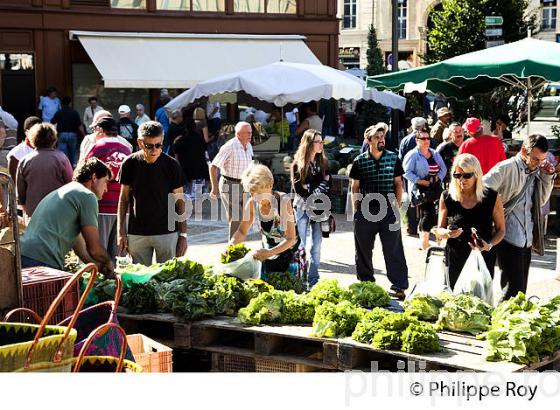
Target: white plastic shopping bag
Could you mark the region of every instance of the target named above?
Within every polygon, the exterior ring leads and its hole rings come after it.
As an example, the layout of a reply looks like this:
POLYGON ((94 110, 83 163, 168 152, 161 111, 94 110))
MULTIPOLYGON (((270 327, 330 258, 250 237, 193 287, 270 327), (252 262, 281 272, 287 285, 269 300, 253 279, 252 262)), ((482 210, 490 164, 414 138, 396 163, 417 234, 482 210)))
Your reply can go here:
POLYGON ((231 275, 243 280, 254 279, 259 279, 261 272, 262 262, 253 257, 254 253, 250 252, 243 258, 231 263, 214 265, 212 270, 214 274, 224 274, 231 275))
POLYGON ((478 297, 487 303, 493 306, 493 281, 480 250, 472 250, 464 266, 454 287, 453 294, 469 293, 478 297))
POLYGON ((412 299, 416 295, 421 295, 436 296, 443 292, 452 292, 449 286, 448 271, 445 261, 444 249, 437 247, 428 248, 424 281, 417 283, 409 293, 406 299, 412 299))

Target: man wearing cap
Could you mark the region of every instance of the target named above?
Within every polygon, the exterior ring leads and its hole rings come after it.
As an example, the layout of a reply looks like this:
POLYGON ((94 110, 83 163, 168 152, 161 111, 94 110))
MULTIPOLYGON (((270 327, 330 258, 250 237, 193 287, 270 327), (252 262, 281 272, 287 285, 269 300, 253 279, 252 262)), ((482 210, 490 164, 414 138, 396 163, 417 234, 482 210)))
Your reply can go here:
POLYGON ((132 146, 123 138, 118 136, 117 125, 113 119, 109 118, 99 123, 98 127, 100 130, 94 144, 86 155, 86 158, 96 157, 104 162, 111 170, 112 176, 107 186, 107 190, 99 201, 98 227, 100 240, 103 246, 107 251, 114 264, 117 254, 117 219, 118 203, 120 192, 120 185, 116 180, 123 162, 132 152, 132 146))
POLYGON ((135 151, 137 147, 136 141, 137 139, 138 126, 135 122, 131 120, 130 116, 131 108, 127 105, 121 105, 118 109, 119 119, 117 123, 118 130, 118 134, 122 137, 126 139, 132 146, 135 151))
MULTIPOLYGON (((97 141, 106 136, 107 132, 111 135, 118 134, 117 122, 113 119, 112 114, 108 111, 103 110, 96 113, 92 123, 93 133, 86 136, 80 146, 80 152, 79 161, 83 160, 97 141)), ((117 135, 117 139, 132 150, 132 145, 125 139, 117 135)))
POLYGON ((437 144, 441 144, 443 141, 443 135, 444 129, 448 127, 452 117, 451 113, 447 107, 443 107, 438 109, 436 113, 438 118, 438 120, 431 130, 430 134, 431 138, 435 140, 437 144))
POLYGON ((244 121, 236 123, 235 131, 236 136, 223 145, 214 159, 210 168, 211 190, 211 197, 216 198, 220 196, 224 206, 229 225, 229 236, 230 240, 239 227, 243 214, 243 187, 241 184, 241 177, 244 171, 251 166, 253 157, 253 152, 251 144, 252 131, 251 124, 244 121), (221 176, 218 182, 218 170, 220 170, 221 176))
POLYGON ((355 256, 357 277, 361 281, 375 281, 372 260, 373 249, 375 238, 379 233, 386 266, 387 276, 390 281, 394 296, 401 300, 405 298, 404 290, 408 288, 408 270, 404 253, 398 211, 401 205, 403 168, 397 154, 385 149, 385 130, 377 124, 366 129, 363 137, 371 148, 354 159, 350 173, 352 198, 354 214, 354 228, 355 256))
POLYGON ((506 159, 504 148, 499 138, 495 136, 487 135, 483 135, 483 128, 479 119, 474 117, 470 117, 465 121, 464 126, 470 138, 462 144, 458 152, 458 154, 468 153, 473 155, 479 160, 483 174, 487 174, 496 164, 506 159))
POLYGON ((443 159, 448 171, 444 183, 448 183, 450 179, 450 175, 452 166, 454 159, 457 155, 460 148, 464 141, 464 131, 460 124, 456 122, 452 122, 448 128, 449 132, 449 136, 450 140, 442 143, 437 147, 437 150, 440 154, 443 159))

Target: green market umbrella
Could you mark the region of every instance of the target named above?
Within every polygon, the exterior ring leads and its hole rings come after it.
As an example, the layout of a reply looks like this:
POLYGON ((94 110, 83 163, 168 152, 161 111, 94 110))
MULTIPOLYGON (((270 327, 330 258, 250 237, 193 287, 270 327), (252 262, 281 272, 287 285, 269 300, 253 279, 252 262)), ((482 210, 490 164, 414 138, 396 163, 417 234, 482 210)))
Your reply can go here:
MULTIPOLYGON (((534 90, 538 89, 545 81, 560 81, 560 44, 536 39, 530 37, 519 41, 465 54, 430 65, 399 72, 379 75, 367 78, 366 86, 395 91, 404 90, 405 92, 430 90, 432 92, 460 99, 465 99, 472 95, 491 91, 497 86, 509 85, 526 90, 530 101, 534 90)), ((530 103, 528 116, 530 120, 530 103)))

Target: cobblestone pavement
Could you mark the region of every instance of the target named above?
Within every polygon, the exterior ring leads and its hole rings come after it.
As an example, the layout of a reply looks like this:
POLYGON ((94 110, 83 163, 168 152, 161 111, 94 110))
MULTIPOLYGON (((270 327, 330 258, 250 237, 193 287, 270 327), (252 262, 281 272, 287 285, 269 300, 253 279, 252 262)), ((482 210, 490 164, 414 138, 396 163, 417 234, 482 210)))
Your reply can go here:
MULTIPOLYGON (((330 238, 323 240, 320 273, 320 278, 336 278, 345 285, 356 282, 354 256, 354 244, 352 222, 347 220, 346 215, 335 215, 337 222, 337 232, 332 234, 330 238)), ((188 257, 206 264, 217 263, 219 256, 225 249, 227 242, 227 224, 225 220, 211 221, 208 214, 204 212, 197 217, 189 219, 189 244, 188 257)), ((560 280, 556 279, 559 275, 556 269, 557 262, 556 235, 547 236, 545 256, 541 257, 533 254, 529 278, 528 294, 546 298, 560 294, 560 280)), ((424 276, 426 257, 426 252, 418 249, 418 238, 409 236, 403 230, 403 241, 409 272, 410 290, 417 283, 421 282, 424 276)), ((374 248, 373 264, 376 272, 375 276, 378 283, 388 289, 390 284, 386 276, 384 260, 379 239, 377 239, 374 248)), ((246 242, 249 247, 256 249, 260 246, 260 238, 255 226, 246 242)), ((500 272, 496 267, 495 288, 495 295, 499 296, 501 292, 499 286, 500 272)))

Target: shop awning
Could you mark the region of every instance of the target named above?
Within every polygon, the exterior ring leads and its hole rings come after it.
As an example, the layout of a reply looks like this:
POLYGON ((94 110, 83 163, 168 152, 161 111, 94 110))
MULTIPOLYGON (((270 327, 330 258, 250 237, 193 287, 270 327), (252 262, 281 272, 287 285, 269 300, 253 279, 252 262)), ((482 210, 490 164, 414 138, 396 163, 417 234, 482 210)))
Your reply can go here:
POLYGON ((313 64, 322 64, 304 42, 305 37, 297 35, 223 35, 152 33, 121 33, 70 31, 70 38, 80 41, 101 75, 107 88, 190 88, 202 81, 222 75, 279 61, 313 64))

